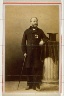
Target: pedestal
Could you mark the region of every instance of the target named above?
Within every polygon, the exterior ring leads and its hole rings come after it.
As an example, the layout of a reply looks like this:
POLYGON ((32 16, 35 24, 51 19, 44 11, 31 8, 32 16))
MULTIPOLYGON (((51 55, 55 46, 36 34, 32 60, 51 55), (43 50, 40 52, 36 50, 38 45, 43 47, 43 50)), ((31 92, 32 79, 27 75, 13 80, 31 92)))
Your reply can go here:
POLYGON ((49 41, 51 42, 48 42, 47 46, 46 44, 44 50, 45 56, 43 70, 43 78, 42 82, 58 82, 59 78, 59 46, 58 42, 54 41, 49 41), (47 53, 48 51, 48 55, 47 53), (47 48, 46 49, 46 47, 47 47, 47 48), (47 58, 47 56, 48 56, 48 57, 47 58))

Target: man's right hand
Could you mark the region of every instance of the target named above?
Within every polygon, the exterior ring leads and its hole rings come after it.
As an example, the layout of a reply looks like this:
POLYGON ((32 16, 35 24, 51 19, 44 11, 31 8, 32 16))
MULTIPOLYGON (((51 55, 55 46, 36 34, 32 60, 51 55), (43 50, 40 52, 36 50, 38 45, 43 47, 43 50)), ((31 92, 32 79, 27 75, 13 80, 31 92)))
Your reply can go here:
POLYGON ((27 55, 25 52, 24 55, 25 59, 27 55))

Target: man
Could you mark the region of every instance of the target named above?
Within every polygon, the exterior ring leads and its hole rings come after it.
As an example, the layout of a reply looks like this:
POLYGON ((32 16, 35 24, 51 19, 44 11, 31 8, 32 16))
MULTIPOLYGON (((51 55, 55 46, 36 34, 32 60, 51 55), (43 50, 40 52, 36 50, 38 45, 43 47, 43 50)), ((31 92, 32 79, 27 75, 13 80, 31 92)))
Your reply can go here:
POLYGON ((39 78, 40 76, 39 71, 41 70, 39 70, 41 66, 41 62, 40 58, 41 52, 41 45, 43 45, 48 39, 44 33, 43 30, 39 29, 38 26, 38 19, 35 17, 31 18, 30 21, 31 25, 30 28, 26 29, 23 35, 22 42, 22 49, 25 59, 26 57, 26 62, 25 66, 27 70, 27 83, 28 87, 26 88, 27 90, 33 88, 35 90, 39 90, 40 88, 40 79, 39 78))

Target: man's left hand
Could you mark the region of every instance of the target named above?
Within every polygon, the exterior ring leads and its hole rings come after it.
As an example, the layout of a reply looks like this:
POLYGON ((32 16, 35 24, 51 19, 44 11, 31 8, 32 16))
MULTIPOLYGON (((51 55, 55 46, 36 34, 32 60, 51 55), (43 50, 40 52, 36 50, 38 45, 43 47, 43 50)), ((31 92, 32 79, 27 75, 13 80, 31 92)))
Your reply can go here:
POLYGON ((45 43, 44 42, 42 39, 39 43, 40 47, 41 46, 45 43))

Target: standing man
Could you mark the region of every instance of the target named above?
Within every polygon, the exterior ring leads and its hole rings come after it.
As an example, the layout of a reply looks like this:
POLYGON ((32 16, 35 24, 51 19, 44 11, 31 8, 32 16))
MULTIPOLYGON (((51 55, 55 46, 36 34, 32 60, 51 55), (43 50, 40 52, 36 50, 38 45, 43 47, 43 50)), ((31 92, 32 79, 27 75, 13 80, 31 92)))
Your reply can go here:
POLYGON ((48 39, 44 33, 43 30, 42 31, 39 27, 38 29, 38 19, 35 17, 34 17, 30 19, 31 26, 27 29, 25 31, 23 35, 22 42, 22 49, 25 59, 26 57, 26 62, 25 66, 27 71, 27 82, 28 88, 27 86, 26 90, 32 89, 31 88, 35 90, 39 90, 40 88, 40 84, 39 75, 40 77, 39 71, 41 70, 39 70, 41 66, 41 64, 42 64, 40 59, 41 51, 41 45, 43 45, 48 39))

